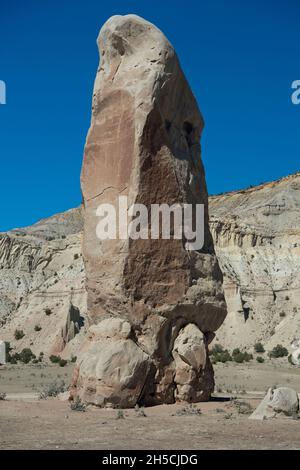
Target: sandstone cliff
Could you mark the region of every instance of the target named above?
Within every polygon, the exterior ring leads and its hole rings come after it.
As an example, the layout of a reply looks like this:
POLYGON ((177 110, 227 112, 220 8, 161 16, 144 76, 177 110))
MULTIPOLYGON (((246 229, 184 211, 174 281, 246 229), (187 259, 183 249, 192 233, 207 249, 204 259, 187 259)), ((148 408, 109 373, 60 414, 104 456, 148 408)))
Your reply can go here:
POLYGON ((76 351, 78 342, 84 331, 84 318, 86 314, 86 297, 84 285, 85 276, 81 253, 81 242, 82 220, 81 209, 73 209, 66 212, 41 221, 33 226, 0 234, 0 320, 1 324, 0 331, 1 339, 8 341, 19 351, 25 347, 30 347, 34 353, 58 354, 69 356, 76 351), (16 340, 14 334, 16 329, 22 330, 24 334, 23 338, 16 340), (76 308, 80 310, 79 320, 76 308))
POLYGON ((210 197, 210 225, 218 258, 224 277, 224 290, 229 313, 217 336, 217 341, 230 348, 238 347, 252 348, 255 342, 261 341, 269 350, 279 343, 289 347, 292 340, 300 337, 300 172, 279 180, 248 189, 210 197))

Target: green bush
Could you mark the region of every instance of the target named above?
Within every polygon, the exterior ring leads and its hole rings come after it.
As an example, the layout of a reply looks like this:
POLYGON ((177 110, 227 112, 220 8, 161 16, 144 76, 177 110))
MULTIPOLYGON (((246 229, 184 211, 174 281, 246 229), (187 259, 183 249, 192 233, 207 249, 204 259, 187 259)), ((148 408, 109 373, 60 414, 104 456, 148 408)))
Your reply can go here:
POLYGON ((256 353, 264 353, 265 351, 264 346, 262 345, 263 344, 259 342, 254 345, 254 349, 256 353))
POLYGON ((85 412, 86 410, 86 406, 81 400, 79 397, 75 397, 77 398, 72 402, 71 401, 70 407, 72 411, 85 412))
POLYGON ((272 358, 278 358, 288 356, 288 350, 284 347, 281 345, 279 344, 273 348, 271 352, 270 350, 269 357, 272 358))
POLYGON ((49 397, 54 397, 58 396, 58 394, 62 393, 67 390, 65 382, 63 380, 59 383, 55 381, 49 384, 42 390, 40 392, 40 399, 46 399, 49 397))
POLYGON ((224 348, 219 344, 216 344, 212 347, 211 354, 216 354, 224 352, 224 348))
POLYGON ((216 353, 213 353, 211 357, 211 362, 213 363, 222 362, 220 363, 225 363, 229 361, 232 361, 232 358, 228 350, 224 350, 224 351, 216 353))
POLYGON ((23 331, 24 330, 20 330, 16 329, 14 333, 14 336, 16 340, 18 340, 22 339, 25 335, 23 331))
POLYGON ((19 355, 19 361, 25 363, 23 364, 27 364, 33 360, 37 358, 36 357, 31 350, 32 349, 26 348, 24 348, 19 355))
POLYGON ((53 355, 52 354, 49 358, 52 363, 59 363, 60 359, 61 360, 60 356, 53 355))
POLYGON ((248 362, 253 359, 253 355, 246 352, 242 352, 239 348, 235 348, 232 353, 232 360, 238 363, 248 362))
POLYGON ((261 356, 257 356, 256 360, 257 360, 258 363, 263 363, 265 361, 263 357, 261 356))

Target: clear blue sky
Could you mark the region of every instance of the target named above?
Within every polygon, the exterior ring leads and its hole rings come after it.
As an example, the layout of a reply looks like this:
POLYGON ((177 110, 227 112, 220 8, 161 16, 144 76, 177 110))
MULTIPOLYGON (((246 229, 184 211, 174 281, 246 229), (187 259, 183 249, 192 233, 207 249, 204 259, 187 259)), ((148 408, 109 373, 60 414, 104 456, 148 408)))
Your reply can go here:
POLYGON ((41 218, 78 205, 81 200, 79 179, 84 143, 90 120, 91 97, 94 78, 98 63, 96 40, 100 26, 113 14, 136 13, 154 23, 165 33, 176 49, 187 77, 197 98, 206 123, 203 139, 203 155, 209 192, 215 193, 243 187, 274 179, 299 170, 299 155, 300 107, 291 103, 291 83, 300 77, 300 0, 187 0, 25 0, 0 0, 0 79, 7 83, 7 104, 0 106, 0 144, 1 166, 0 195, 0 231, 30 224, 41 218))

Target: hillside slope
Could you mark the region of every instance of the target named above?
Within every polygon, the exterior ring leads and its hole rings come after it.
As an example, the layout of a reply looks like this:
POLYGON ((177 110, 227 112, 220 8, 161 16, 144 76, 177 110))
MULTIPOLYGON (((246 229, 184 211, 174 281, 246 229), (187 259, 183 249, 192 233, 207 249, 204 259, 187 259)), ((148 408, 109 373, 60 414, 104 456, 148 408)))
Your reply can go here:
POLYGON ((288 346, 294 338, 300 338, 300 173, 296 173, 280 180, 249 189, 210 197, 210 225, 220 266, 223 272, 225 296, 228 308, 228 316, 217 335, 217 341, 228 347, 251 347, 259 340, 269 349, 278 343, 288 346))
MULTIPOLYGON (((280 180, 249 189, 210 197, 210 227, 214 240, 215 248, 224 277, 224 288, 228 311, 228 316, 217 334, 216 341, 231 349, 238 347, 249 349, 260 340, 268 350, 280 343, 290 348, 291 340, 300 338, 300 172, 280 180)), ((27 346, 37 353, 42 351, 46 354, 57 353, 68 356, 76 351, 85 331, 84 326, 78 335, 68 332, 70 328, 70 317, 77 317, 76 308, 80 310, 81 325, 86 318, 86 293, 84 288, 85 274, 81 253, 82 209, 73 209, 64 213, 45 219, 30 227, 0 234, 0 326, 0 338, 10 341, 19 350, 27 346), (26 336, 16 342, 13 334, 17 328, 23 330, 26 336), (35 331, 35 325, 42 327, 41 331, 35 331)))
POLYGON ((73 209, 64 213, 45 219, 30 227, 15 230, 5 233, 0 233, 0 322, 1 326, 0 333, 1 339, 8 341, 19 350, 25 347, 30 347, 34 353, 44 352, 45 354, 62 353, 69 356, 75 349, 79 338, 74 338, 84 324, 84 318, 86 314, 86 298, 84 286, 84 269, 81 254, 81 236, 82 224, 81 209, 73 209), (16 329, 22 330, 24 334, 23 338, 19 340, 14 339, 14 333, 16 329))

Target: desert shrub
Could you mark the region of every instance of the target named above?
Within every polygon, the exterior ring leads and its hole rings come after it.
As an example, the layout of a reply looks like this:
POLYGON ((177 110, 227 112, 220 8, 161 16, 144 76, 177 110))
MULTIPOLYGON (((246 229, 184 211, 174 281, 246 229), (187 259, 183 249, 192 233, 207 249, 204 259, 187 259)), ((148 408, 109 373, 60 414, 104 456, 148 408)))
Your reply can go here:
POLYGON ((218 354, 217 357, 217 362, 225 363, 229 361, 232 361, 232 358, 228 350, 224 350, 223 352, 218 354))
POLYGON ((63 367, 67 364, 67 360, 63 359, 60 358, 59 362, 58 363, 60 367, 63 367))
POLYGON ((74 260, 78 260, 79 258, 79 254, 75 253, 77 254, 74 254, 74 260))
POLYGON ((77 356, 71 356, 71 362, 74 363, 77 361, 77 356))
POLYGON ((72 411, 86 412, 86 405, 83 403, 82 402, 79 397, 75 397, 77 398, 72 402, 71 401, 70 407, 72 411))
POLYGON ((251 414, 253 411, 253 409, 251 405, 247 402, 239 400, 234 400, 234 402, 233 403, 237 410, 238 414, 242 414, 247 415, 251 414))
POLYGON ((234 356, 240 354, 241 352, 239 348, 235 348, 232 352, 232 356, 234 356))
POLYGON ((49 357, 49 360, 53 363, 59 363, 60 359, 61 360, 60 356, 52 355, 49 357))
POLYGON ((45 310, 45 314, 48 316, 50 316, 52 314, 52 310, 50 308, 46 308, 45 310))
POLYGON ((42 330, 42 327, 38 325, 35 325, 34 330, 38 332, 42 330))
POLYGON ((224 347, 223 349, 222 345, 218 344, 216 344, 212 347, 211 354, 216 354, 224 352, 224 347))
POLYGON ((288 350, 284 347, 281 345, 279 344, 273 348, 272 351, 269 352, 269 357, 272 358, 278 358, 288 356, 288 350))
POLYGON ((121 419, 125 419, 124 411, 122 410, 118 410, 117 413, 116 418, 117 420, 121 419))
POLYGON ((147 417, 146 413, 145 412, 143 407, 139 407, 139 405, 136 405, 135 408, 135 412, 137 417, 147 417))
POLYGON ((286 314, 284 311, 281 311, 279 314, 280 317, 283 318, 287 315, 286 314))
POLYGON ((254 349, 256 353, 263 353, 265 352, 264 345, 263 347, 262 343, 258 342, 254 345, 254 349))
POLYGON ((63 380, 59 383, 55 381, 51 383, 44 387, 44 388, 40 393, 40 399, 46 399, 49 397, 55 397, 59 396, 57 395, 66 391, 66 386, 64 381, 63 380))
POLYGON ((44 353, 42 352, 41 351, 38 357, 38 362, 42 362, 44 358, 44 353))
POLYGON ((292 362, 292 356, 290 353, 288 357, 288 362, 293 365, 295 364, 292 362))
POLYGON ((20 330, 16 329, 14 333, 14 336, 16 340, 18 340, 22 339, 25 335, 23 331, 24 330, 20 330))
POLYGON ((231 356, 228 350, 226 348, 226 350, 219 344, 215 344, 210 353, 211 357, 211 362, 214 363, 220 362, 223 363, 227 362, 232 360, 231 356))
POLYGON ((4 401, 6 398, 6 393, 2 392, 0 392, 0 401, 4 401))
POLYGON ((24 364, 28 364, 28 363, 36 358, 35 354, 28 348, 24 348, 18 356, 20 362, 23 362, 24 364))
POLYGON ((10 355, 8 358, 8 362, 11 364, 17 364, 17 358, 16 360, 15 355, 10 355))
POLYGON ((12 353, 11 355, 11 352, 13 348, 11 348, 10 343, 11 342, 5 342, 6 356, 7 363, 8 362, 13 364, 15 362, 11 362, 13 355, 12 353))
POLYGON ((264 359, 262 356, 257 356, 256 360, 257 360, 258 363, 264 363, 265 360, 264 359))
POLYGON ((248 362, 253 359, 253 355, 246 352, 242 352, 239 348, 237 348, 233 350, 232 354, 232 358, 235 362, 239 363, 248 362))
POLYGON ((175 416, 199 416, 202 414, 201 409, 196 406, 196 405, 191 404, 186 406, 176 411, 175 416))

